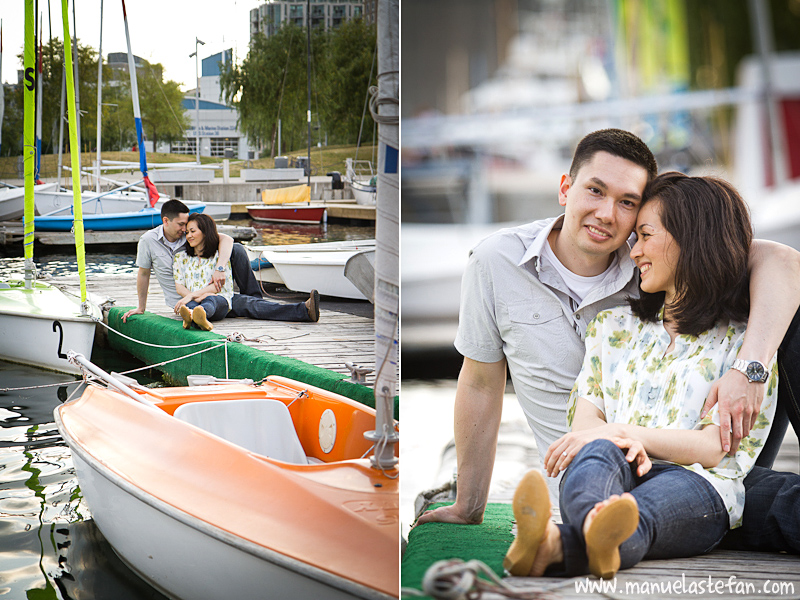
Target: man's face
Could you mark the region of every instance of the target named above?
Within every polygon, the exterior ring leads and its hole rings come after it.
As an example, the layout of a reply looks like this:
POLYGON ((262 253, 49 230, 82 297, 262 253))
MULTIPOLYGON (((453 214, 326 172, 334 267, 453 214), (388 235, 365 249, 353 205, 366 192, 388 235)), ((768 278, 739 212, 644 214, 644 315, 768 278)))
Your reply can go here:
POLYGON ((603 152, 599 152, 580 168, 574 180, 568 175, 562 176, 558 202, 565 207, 565 218, 561 234, 567 236, 567 240, 577 253, 591 259, 604 255, 609 255, 622 246, 634 229, 643 191, 648 178, 646 169, 628 160, 603 152))
POLYGON ((173 219, 170 219, 166 217, 162 217, 164 235, 169 241, 173 242, 178 240, 185 233, 189 215, 188 213, 182 213, 173 219))

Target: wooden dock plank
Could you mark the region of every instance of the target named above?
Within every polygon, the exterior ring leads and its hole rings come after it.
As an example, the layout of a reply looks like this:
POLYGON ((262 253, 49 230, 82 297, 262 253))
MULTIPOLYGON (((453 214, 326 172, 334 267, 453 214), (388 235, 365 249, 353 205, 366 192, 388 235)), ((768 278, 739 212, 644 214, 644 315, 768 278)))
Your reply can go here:
MULTIPOLYGON (((372 318, 330 309, 336 305, 324 297, 320 303, 320 321, 314 324, 256 320, 243 318, 230 318, 214 323, 214 332, 226 336, 239 333, 246 337, 245 345, 275 354, 292 358, 345 375, 350 376, 350 372, 345 363, 351 362, 373 370, 366 378, 366 385, 373 386, 375 377, 374 322, 372 318)), ((87 291, 98 303, 107 298, 113 298, 116 306, 136 306, 138 302, 136 291, 136 274, 97 274, 88 278, 87 291)), ((180 320, 165 303, 163 293, 155 278, 151 278, 146 310, 151 313, 173 319, 180 320)), ((79 295, 79 283, 77 275, 68 275, 48 280, 73 294, 79 295)))

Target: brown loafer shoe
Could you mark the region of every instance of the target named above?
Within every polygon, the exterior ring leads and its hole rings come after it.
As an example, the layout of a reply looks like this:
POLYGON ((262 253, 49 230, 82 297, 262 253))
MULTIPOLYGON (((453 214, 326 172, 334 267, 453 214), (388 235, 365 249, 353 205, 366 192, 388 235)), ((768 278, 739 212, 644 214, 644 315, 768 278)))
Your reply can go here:
POLYGON ((585 540, 590 573, 603 579, 612 579, 620 567, 619 546, 636 531, 639 521, 638 505, 632 496, 623 496, 610 501, 608 505, 602 508, 590 523, 585 534, 585 540))
POLYGON ((192 322, 192 311, 184 305, 179 308, 179 313, 183 320, 183 328, 188 330, 191 326, 192 322))
POLYGON ((514 576, 528 576, 531 570, 540 545, 545 537, 551 514, 551 507, 547 484, 541 472, 532 469, 524 475, 517 488, 513 497, 513 511, 517 526, 517 534, 505 557, 503 564, 504 568, 514 576))
POLYGON ((314 322, 318 322, 320 316, 319 307, 319 294, 317 290, 312 290, 309 299, 304 303, 307 309, 310 321, 314 322))
POLYGON ((205 309, 201 306, 196 306, 192 312, 192 321, 196 324, 202 329, 206 331, 210 331, 213 329, 213 325, 208 321, 207 316, 205 309))

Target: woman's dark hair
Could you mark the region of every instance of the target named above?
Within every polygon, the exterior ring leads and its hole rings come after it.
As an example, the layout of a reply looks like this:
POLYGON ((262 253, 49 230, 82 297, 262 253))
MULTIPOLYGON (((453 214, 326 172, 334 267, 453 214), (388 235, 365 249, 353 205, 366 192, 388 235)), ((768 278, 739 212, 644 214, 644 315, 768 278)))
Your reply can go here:
MULTIPOLYGON (((202 213, 193 213, 189 215, 188 223, 196 222, 198 228, 204 236, 202 258, 212 258, 217 251, 219 244, 219 237, 214 219, 202 213)), ((190 246, 187 241, 185 248, 186 252, 191 256, 195 256, 195 249, 190 246)))
MULTIPOLYGON (((646 185, 641 206, 649 202, 656 202, 661 222, 681 249, 675 271, 675 301, 670 307, 669 318, 675 322, 679 333, 697 335, 711 328, 720 320, 746 321, 749 311, 749 285, 748 260, 752 236, 752 227, 747 206, 734 187, 725 181, 714 177, 691 177, 678 172, 668 172, 660 175, 646 185)), ((665 292, 647 293, 640 290, 640 299, 628 299, 634 313, 645 321, 656 321, 664 302, 665 292)))

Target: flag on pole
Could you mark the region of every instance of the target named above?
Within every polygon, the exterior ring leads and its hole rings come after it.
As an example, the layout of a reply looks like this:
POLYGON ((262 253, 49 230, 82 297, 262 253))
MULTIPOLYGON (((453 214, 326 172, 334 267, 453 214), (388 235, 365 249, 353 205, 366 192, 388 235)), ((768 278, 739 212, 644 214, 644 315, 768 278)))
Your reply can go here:
POLYGON ((143 135, 143 131, 138 93, 137 77, 135 63, 131 48, 128 23, 124 0, 122 0, 122 4, 126 38, 128 53, 128 61, 131 83, 131 95, 133 103, 135 124, 140 158, 140 169, 142 173, 145 185, 147 189, 151 207, 153 207, 159 198, 159 194, 154 184, 150 181, 147 170, 146 157, 143 135))

